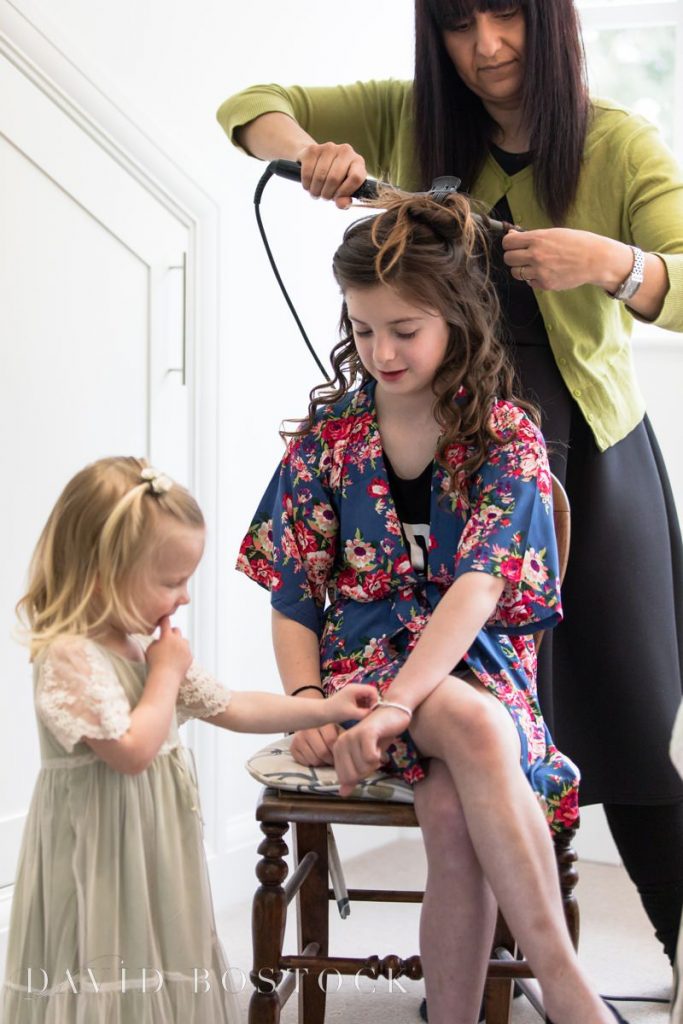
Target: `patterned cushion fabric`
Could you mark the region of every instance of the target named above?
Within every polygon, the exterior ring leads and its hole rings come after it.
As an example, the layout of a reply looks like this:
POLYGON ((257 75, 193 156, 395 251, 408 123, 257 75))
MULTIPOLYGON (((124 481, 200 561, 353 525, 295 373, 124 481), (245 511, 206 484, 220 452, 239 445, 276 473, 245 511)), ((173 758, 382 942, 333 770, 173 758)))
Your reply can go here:
MULTIPOLYGON (((316 767, 304 766, 296 762, 290 752, 291 737, 285 737, 273 741, 250 757, 246 763, 247 770, 258 781, 271 788, 327 796, 339 795, 339 782, 334 768, 329 766, 316 767)), ((347 799, 354 799, 413 803, 412 787, 401 779, 376 770, 358 785, 347 799)))

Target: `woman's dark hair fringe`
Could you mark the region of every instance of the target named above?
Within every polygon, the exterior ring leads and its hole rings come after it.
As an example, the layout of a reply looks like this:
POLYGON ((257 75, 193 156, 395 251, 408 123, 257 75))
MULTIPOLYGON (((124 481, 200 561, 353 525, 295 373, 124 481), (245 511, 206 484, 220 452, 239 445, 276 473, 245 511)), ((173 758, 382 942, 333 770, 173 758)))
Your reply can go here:
POLYGON ((495 124, 478 97, 462 82, 446 52, 441 32, 474 11, 507 10, 519 5, 526 21, 525 71, 522 103, 524 120, 529 127, 534 179, 538 199, 553 224, 562 225, 576 196, 589 115, 589 104, 585 56, 578 18, 573 0, 521 0, 518 5, 506 0, 415 0, 414 134, 423 188, 428 188, 435 177, 447 174, 460 176, 465 191, 471 191, 485 160, 495 124))
MULTIPOLYGON (((369 288, 384 284, 394 289, 401 297, 423 309, 442 315, 449 326, 450 336, 445 358, 434 379, 434 415, 442 430, 436 458, 448 472, 452 492, 487 459, 490 445, 501 440, 490 426, 491 407, 497 398, 507 399, 526 409, 537 423, 537 411, 514 394, 514 372, 505 347, 499 337, 500 307, 491 279, 485 217, 475 220, 469 200, 455 192, 439 202, 427 194, 409 194, 388 190, 373 202, 363 204, 383 211, 350 224, 333 259, 334 274, 343 294, 350 288, 369 288), (449 447, 465 443, 469 453, 457 470, 447 460, 449 447)), ((304 436, 314 429, 319 408, 338 402, 356 385, 361 385, 370 379, 357 354, 345 300, 340 318, 340 340, 331 352, 332 379, 311 389, 307 418, 293 430, 281 430, 283 438, 304 436)))

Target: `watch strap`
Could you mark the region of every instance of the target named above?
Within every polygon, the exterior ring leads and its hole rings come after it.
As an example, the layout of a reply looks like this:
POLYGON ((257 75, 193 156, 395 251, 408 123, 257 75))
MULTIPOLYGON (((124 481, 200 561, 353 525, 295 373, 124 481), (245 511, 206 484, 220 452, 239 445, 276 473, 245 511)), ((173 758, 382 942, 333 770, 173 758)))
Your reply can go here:
POLYGON ((635 246, 630 245, 633 255, 633 265, 629 274, 622 282, 614 293, 609 293, 612 298, 621 301, 626 301, 635 295, 643 281, 644 277, 644 255, 641 249, 635 246))

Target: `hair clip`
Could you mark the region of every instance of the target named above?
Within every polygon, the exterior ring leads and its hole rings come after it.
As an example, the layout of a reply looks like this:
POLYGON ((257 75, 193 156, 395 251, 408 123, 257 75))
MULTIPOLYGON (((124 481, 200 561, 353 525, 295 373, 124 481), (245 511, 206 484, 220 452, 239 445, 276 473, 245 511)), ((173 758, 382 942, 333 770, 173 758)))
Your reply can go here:
POLYGON ((173 480, 167 475, 153 467, 149 466, 143 469, 140 474, 143 481, 148 482, 152 491, 156 494, 160 494, 168 492, 173 487, 173 480))

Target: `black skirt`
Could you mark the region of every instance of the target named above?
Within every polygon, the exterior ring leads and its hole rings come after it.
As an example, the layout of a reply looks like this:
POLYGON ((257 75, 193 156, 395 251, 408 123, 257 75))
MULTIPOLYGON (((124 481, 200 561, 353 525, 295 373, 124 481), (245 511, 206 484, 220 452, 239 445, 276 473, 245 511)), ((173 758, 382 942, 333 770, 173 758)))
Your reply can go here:
POLYGON ((656 804, 683 798, 683 782, 671 764, 668 751, 674 719, 682 698, 683 660, 683 545, 671 489, 657 442, 647 417, 619 443, 601 453, 583 416, 564 384, 546 339, 545 343, 510 345, 523 394, 540 405, 552 470, 565 485, 571 505, 571 542, 569 562, 563 588, 564 621, 545 636, 539 659, 539 694, 542 710, 557 746, 577 763, 582 773, 581 802, 656 804))
MULTIPOLYGON (((661 453, 647 417, 619 442, 601 454, 582 413, 559 374, 534 292, 509 274, 500 243, 493 248, 493 276, 501 304, 510 353, 516 368, 521 394, 539 406, 552 470, 565 486, 571 506, 571 538, 569 562, 562 590, 564 621, 546 634, 539 655, 538 685, 541 709, 557 747, 576 762, 582 774, 580 803, 659 804, 683 798, 683 783, 668 754, 674 719, 683 695, 683 546, 674 501, 661 453)), ((493 154, 509 175, 529 164, 529 154, 507 154, 493 146, 493 154)), ((504 197, 493 210, 494 217, 511 222, 510 207, 504 197)))

